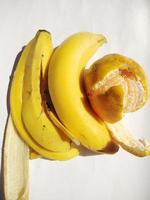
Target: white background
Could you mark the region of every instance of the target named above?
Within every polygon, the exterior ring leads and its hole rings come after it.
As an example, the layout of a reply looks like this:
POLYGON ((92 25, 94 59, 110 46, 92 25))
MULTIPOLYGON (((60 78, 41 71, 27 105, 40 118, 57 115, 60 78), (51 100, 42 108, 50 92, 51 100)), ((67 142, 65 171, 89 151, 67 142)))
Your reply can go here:
MULTIPOLYGON (((144 68, 150 81, 150 0, 128 0, 124 1, 118 0, 45 0, 10 0, 0 1, 0 144, 2 144, 3 135, 7 114, 6 98, 7 94, 7 89, 11 72, 16 56, 21 49, 35 34, 38 29, 46 29, 52 33, 54 46, 60 44, 66 37, 75 32, 82 31, 90 31, 102 33, 108 38, 108 43, 100 49, 90 62, 105 54, 117 52, 130 57, 139 62, 144 68)), ((30 161, 30 200, 150 200, 150 157, 142 158, 137 158, 121 149, 116 155, 88 156, 80 156, 70 161, 63 162, 43 160, 41 159, 30 161)), ((124 120, 128 128, 137 136, 144 136, 150 139, 150 128, 149 124, 150 112, 150 103, 148 99, 147 105, 141 110, 133 114, 127 114, 124 120)))

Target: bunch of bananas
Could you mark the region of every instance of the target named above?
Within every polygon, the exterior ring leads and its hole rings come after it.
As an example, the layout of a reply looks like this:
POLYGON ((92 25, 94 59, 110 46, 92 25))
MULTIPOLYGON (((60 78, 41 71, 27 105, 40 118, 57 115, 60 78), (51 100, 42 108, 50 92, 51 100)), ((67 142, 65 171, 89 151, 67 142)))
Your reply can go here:
POLYGON ((87 62, 101 45, 105 43, 106 39, 103 35, 86 32, 77 33, 69 37, 59 46, 54 49, 52 43, 51 34, 46 31, 42 30, 37 32, 36 36, 25 46, 23 50, 12 79, 10 97, 11 116, 15 127, 19 135, 31 149, 31 157, 33 158, 39 155, 47 159, 62 160, 68 160, 80 154, 79 146, 82 145, 90 150, 94 153, 114 153, 118 151, 120 145, 128 151, 138 156, 145 156, 150 154, 150 144, 145 140, 137 139, 133 137, 121 122, 124 113, 134 111, 140 108, 145 104, 148 95, 147 80, 143 69, 134 61, 121 55, 115 54, 108 55, 95 62, 89 69, 85 69, 87 62))

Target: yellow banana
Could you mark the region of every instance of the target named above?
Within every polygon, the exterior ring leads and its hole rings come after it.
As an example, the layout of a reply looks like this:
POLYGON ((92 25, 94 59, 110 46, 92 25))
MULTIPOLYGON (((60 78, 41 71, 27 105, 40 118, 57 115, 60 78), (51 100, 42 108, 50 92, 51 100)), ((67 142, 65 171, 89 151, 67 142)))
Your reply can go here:
POLYGON ((98 48, 101 45, 107 41, 103 35, 85 32, 81 32, 73 35, 64 41, 55 51, 52 55, 50 62, 48 74, 48 78, 49 90, 52 101, 57 114, 60 120, 69 131, 65 133, 70 135, 77 140, 86 147, 93 151, 108 152, 116 152, 119 148, 112 141, 111 137, 105 125, 102 120, 98 119, 95 115, 91 110, 89 106, 85 95, 84 94, 83 82, 81 80, 82 75, 82 71, 86 64, 90 58, 98 48))
POLYGON ((11 114, 13 121, 18 133, 23 140, 35 151, 45 158, 57 160, 67 160, 72 158, 78 155, 79 153, 77 149, 75 148, 70 148, 70 150, 65 152, 57 152, 49 151, 37 144, 29 134, 25 128, 23 124, 21 115, 22 105, 22 98, 23 80, 24 72, 25 68, 26 60, 33 44, 34 39, 24 48, 18 63, 16 67, 16 69, 13 75, 12 84, 11 82, 10 98, 10 102, 11 114))
POLYGON ((36 36, 28 55, 26 62, 24 77, 23 89, 22 112, 22 119, 27 130, 34 140, 40 145, 48 150, 58 152, 62 151, 63 152, 70 150, 70 144, 67 138, 65 138, 63 132, 53 125, 51 121, 48 118, 44 110, 43 100, 44 92, 42 92, 43 86, 43 80, 45 77, 46 71, 49 61, 51 55, 53 50, 50 34, 45 31, 39 31, 36 36))
POLYGON ((114 140, 119 144, 126 150, 131 153, 137 156, 143 156, 150 155, 150 144, 147 140, 143 139, 137 139, 131 134, 127 128, 125 128, 120 120, 125 112, 131 112, 135 111, 140 108, 145 104, 148 97, 148 85, 146 76, 143 69, 133 60, 118 54, 111 54, 105 56, 97 61, 87 70, 85 70, 84 77, 85 84, 86 88, 86 92, 90 102, 93 109, 97 114, 100 117, 104 120, 114 140))

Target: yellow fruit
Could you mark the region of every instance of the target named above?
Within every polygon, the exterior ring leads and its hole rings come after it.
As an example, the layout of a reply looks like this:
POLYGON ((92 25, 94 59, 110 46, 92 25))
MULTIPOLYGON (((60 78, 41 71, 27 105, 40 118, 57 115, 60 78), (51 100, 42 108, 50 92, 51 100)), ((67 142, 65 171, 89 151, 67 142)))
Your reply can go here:
POLYGON ((9 115, 6 123, 5 134, 3 150, 3 158, 2 162, 3 166, 3 179, 0 180, 4 183, 3 184, 5 198, 0 198, 0 199, 11 200, 15 200, 20 199, 29 200, 29 149, 27 145, 20 138, 16 132, 15 128, 13 124, 11 116, 9 115))
POLYGON ((137 110, 141 108, 145 103, 147 99, 148 95, 148 87, 146 75, 140 65, 131 59, 118 54, 111 54, 105 56, 94 63, 89 69, 85 71, 85 82, 87 94, 94 110, 101 118, 108 122, 113 123, 123 118, 123 113, 128 112, 132 112, 137 110))
POLYGON ((56 115, 57 114, 53 114, 55 113, 49 110, 47 110, 47 114, 50 119, 54 124, 57 128, 58 128, 70 138, 74 143, 74 144, 79 145, 80 145, 80 142, 74 138, 74 137, 70 131, 60 122, 56 115))
POLYGON ((115 152, 119 149, 112 141, 111 137, 105 125, 102 120, 95 118, 95 114, 91 110, 88 103, 86 96, 84 95, 84 91, 82 79, 82 71, 88 61, 94 53, 106 40, 103 35, 86 32, 82 32, 73 35, 64 41, 55 51, 52 55, 50 62, 48 76, 49 90, 52 101, 57 114, 59 119, 64 125, 68 130, 67 134, 74 138, 86 147, 93 151, 108 152, 115 152))
POLYGON ((15 126, 21 138, 35 151, 43 157, 45 158, 57 160, 67 160, 72 158, 78 155, 79 153, 79 151, 75 148, 70 148, 70 150, 66 152, 60 153, 62 152, 57 152, 49 151, 37 144, 29 134, 25 128, 23 124, 21 115, 22 105, 22 94, 23 82, 24 72, 26 61, 26 60, 33 44, 34 39, 24 48, 18 63, 17 64, 16 69, 13 75, 12 83, 11 84, 10 97, 10 101, 11 115, 15 126))
POLYGON ((39 31, 36 36, 28 55, 26 60, 24 76, 23 87, 22 111, 22 119, 26 128, 33 139, 40 145, 45 149, 57 152, 64 152, 70 150, 70 144, 67 138, 64 137, 63 132, 53 125, 47 116, 44 109, 43 100, 43 91, 42 93, 43 87, 43 82, 49 61, 51 55, 53 50, 51 39, 51 37, 49 33, 45 31, 39 31))
POLYGON ((112 137, 117 143, 121 145, 122 148, 131 153, 137 156, 142 157, 150 155, 150 142, 143 138, 142 139, 138 139, 123 125, 121 121, 119 121, 117 122, 112 124, 112 123, 105 122, 107 126, 110 131, 112 137))
POLYGON ((150 144, 147 140, 143 139, 137 139, 125 128, 120 120, 124 112, 129 112, 134 111, 142 107, 145 103, 147 99, 148 95, 148 86, 146 76, 143 69, 134 61, 121 55, 116 54, 112 54, 103 57, 97 61, 87 70, 85 70, 84 77, 86 92, 92 107, 96 114, 104 120, 106 125, 110 132, 113 139, 119 144, 126 150, 131 153, 137 156, 145 156, 150 155, 150 144))

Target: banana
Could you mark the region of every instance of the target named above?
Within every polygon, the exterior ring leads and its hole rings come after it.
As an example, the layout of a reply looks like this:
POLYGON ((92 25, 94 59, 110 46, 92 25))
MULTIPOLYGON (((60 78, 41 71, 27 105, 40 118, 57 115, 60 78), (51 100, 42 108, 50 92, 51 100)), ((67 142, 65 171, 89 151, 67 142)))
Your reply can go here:
POLYGON ((62 151, 63 152, 70 150, 70 144, 61 131, 53 125, 51 121, 48 118, 44 110, 43 102, 43 98, 44 92, 42 91, 43 87, 43 79, 45 78, 46 70, 51 55, 53 50, 50 34, 45 31, 41 31, 37 33, 34 41, 30 51, 29 52, 26 62, 24 77, 23 89, 22 112, 22 119, 25 126, 32 138, 40 145, 48 150, 58 152, 62 151))
POLYGON ((84 71, 84 81, 85 83, 87 96, 95 113, 105 121, 105 123, 111 134, 112 138, 126 150, 131 153, 137 156, 143 157, 144 156, 150 155, 150 144, 147 140, 143 139, 138 139, 125 127, 121 121, 124 113, 128 112, 132 112, 137 110, 141 108, 146 102, 148 98, 148 85, 147 78, 143 69, 133 60, 119 54, 109 54, 98 60, 88 69, 84 71))
POLYGON ((82 71, 86 64, 90 58, 98 48, 101 45, 107 41, 103 35, 86 32, 82 32, 73 35, 67 39, 56 49, 52 55, 49 66, 48 75, 48 82, 49 90, 53 105, 59 118, 62 123, 68 130, 67 134, 73 138, 77 140, 83 145, 89 149, 93 151, 104 152, 108 152, 112 153, 118 151, 118 146, 112 142, 112 139, 103 121, 97 118, 94 113, 89 106, 86 96, 84 95, 84 91, 82 79, 82 71))
POLYGON ((123 125, 121 121, 124 113, 138 110, 146 103, 148 96, 148 88, 147 79, 143 70, 135 61, 117 54, 108 55, 97 61, 87 70, 84 68, 89 59, 102 44, 106 42, 106 38, 102 35, 86 32, 77 33, 66 39, 53 53, 53 48, 50 34, 46 31, 39 31, 31 42, 24 48, 14 73, 11 85, 10 96, 11 117, 19 135, 31 148, 30 157, 32 159, 39 157, 43 157, 56 160, 67 160, 79 155, 79 150, 71 147, 71 140, 77 145, 81 144, 92 151, 102 153, 113 153, 117 152, 120 146, 129 152, 137 156, 145 156, 150 155, 150 143, 144 139, 136 139, 123 125))
POLYGON ((33 43, 35 39, 34 39, 24 48, 18 63, 17 64, 16 69, 13 75, 11 84, 10 95, 10 110, 13 122, 17 131, 20 136, 29 146, 32 149, 43 157, 48 159, 59 160, 67 160, 72 158, 78 155, 79 153, 79 151, 75 148, 70 148, 69 151, 63 152, 55 152, 47 150, 39 145, 40 144, 36 143, 25 128, 25 127, 22 121, 21 110, 22 112, 22 95, 24 71, 25 69, 26 60, 31 49, 33 45, 33 43))

